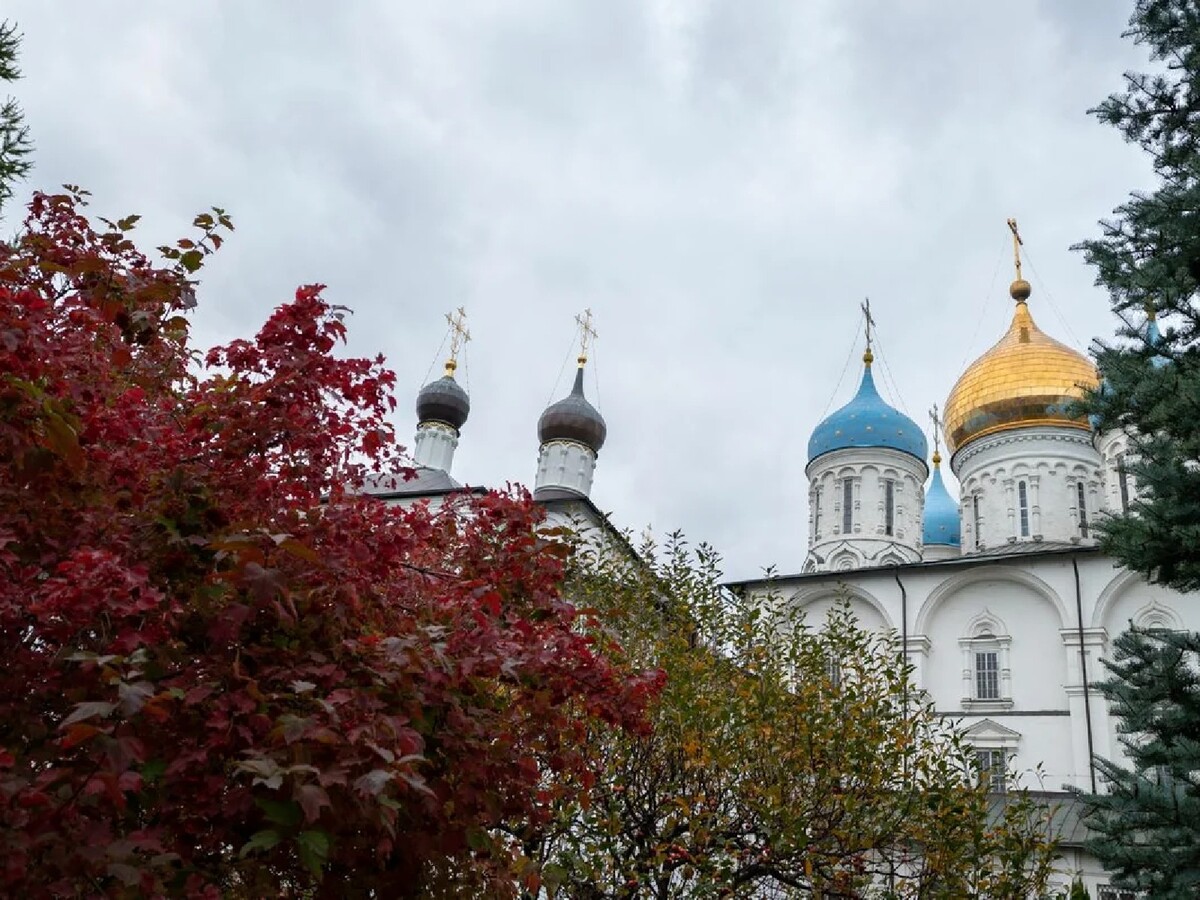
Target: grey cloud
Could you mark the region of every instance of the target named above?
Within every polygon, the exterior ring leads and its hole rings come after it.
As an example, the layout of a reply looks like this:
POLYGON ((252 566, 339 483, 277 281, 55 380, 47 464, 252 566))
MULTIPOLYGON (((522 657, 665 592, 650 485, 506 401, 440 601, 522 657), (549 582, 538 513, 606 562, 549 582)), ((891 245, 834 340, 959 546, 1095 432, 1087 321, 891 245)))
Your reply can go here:
POLYGON ((148 246, 184 232, 193 213, 213 203, 230 209, 239 231, 207 271, 196 327, 208 342, 248 333, 301 282, 328 282, 331 298, 354 308, 350 352, 386 354, 399 376, 398 432, 412 434, 412 398, 435 360, 447 309, 466 304, 474 336, 465 366, 473 402, 454 468, 459 479, 488 485, 533 478, 536 418, 548 400, 565 393, 573 314, 590 304, 601 332, 590 390, 610 424, 592 496, 630 528, 682 529, 721 548, 735 576, 771 563, 795 570, 804 553, 806 439, 824 411, 847 400, 858 380, 857 303, 872 296, 887 365, 913 418, 945 397, 963 365, 1000 336, 1010 315, 1005 217, 1020 217, 1035 266, 1033 313, 1045 329, 1063 339, 1110 332, 1114 325, 1085 265, 1066 249, 1149 173, 1137 153, 1083 114, 1142 59, 1120 36, 1128 3, 802 3, 636 0, 576 5, 543 0, 496 4, 260 2, 169 5, 16 2, 7 12, 24 28, 26 81, 16 86, 39 144, 33 187, 76 181, 94 190, 96 213, 142 212, 148 246))

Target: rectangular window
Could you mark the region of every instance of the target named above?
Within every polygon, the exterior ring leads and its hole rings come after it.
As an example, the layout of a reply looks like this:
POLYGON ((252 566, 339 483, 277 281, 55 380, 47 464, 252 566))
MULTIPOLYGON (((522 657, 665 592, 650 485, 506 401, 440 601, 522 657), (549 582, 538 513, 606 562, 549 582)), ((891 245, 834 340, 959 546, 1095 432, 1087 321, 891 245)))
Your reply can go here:
POLYGON ((813 502, 813 529, 814 535, 820 535, 822 488, 819 486, 814 489, 813 502))
POLYGON ((983 749, 976 751, 976 759, 981 783, 986 784, 989 791, 996 793, 1005 793, 1006 787, 1007 761, 1005 751, 998 749, 983 749))
POLYGON ((998 653, 994 651, 979 651, 975 654, 976 700, 1000 700, 999 679, 998 653))
POLYGON ((1020 537, 1029 537, 1029 516, 1027 483, 1024 481, 1018 481, 1018 494, 1020 537))
POLYGON ((834 656, 830 655, 826 660, 826 672, 831 688, 836 690, 840 688, 842 681, 842 669, 839 660, 834 656))
POLYGON ((844 478, 843 483, 842 520, 842 532, 846 534, 850 533, 852 529, 853 518, 852 514, 853 496, 853 483, 851 478, 844 478))
POLYGON ((886 535, 890 536, 894 535, 895 527, 895 499, 894 501, 895 483, 892 479, 885 482, 885 531, 886 535))
POLYGON ((972 496, 973 518, 973 538, 975 550, 982 548, 981 532, 981 524, 980 501, 979 495, 977 494, 972 496))
POLYGON ((1128 512, 1129 506, 1129 495, 1128 472, 1125 466, 1125 454, 1118 455, 1117 466, 1117 472, 1122 512, 1128 512))
POLYGON ((1089 534, 1089 529, 1086 505, 1086 489, 1083 481, 1076 482, 1077 492, 1078 517, 1080 534, 1082 538, 1087 538, 1089 534))

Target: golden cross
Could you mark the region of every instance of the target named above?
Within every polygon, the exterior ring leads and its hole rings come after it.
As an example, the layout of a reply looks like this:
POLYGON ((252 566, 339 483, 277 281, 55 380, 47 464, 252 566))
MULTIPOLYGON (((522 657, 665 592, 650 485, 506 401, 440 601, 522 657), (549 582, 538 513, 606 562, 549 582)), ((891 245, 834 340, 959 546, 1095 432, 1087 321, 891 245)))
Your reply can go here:
POLYGON ((865 298, 860 308, 864 315, 865 320, 866 340, 867 349, 870 350, 872 343, 872 328, 876 325, 871 313, 869 298, 865 298))
POLYGON ((1007 218, 1007 224, 1013 236, 1013 244, 1014 260, 1017 280, 1022 279, 1022 266, 1020 254, 1020 249, 1023 245, 1023 241, 1019 233, 1017 223, 1014 218, 1007 218))
POLYGON ((934 456, 935 462, 940 460, 940 439, 941 429, 944 423, 940 417, 939 410, 936 402, 929 412, 929 416, 933 424, 934 448, 934 456))
POLYGON ((585 364, 588 358, 589 345, 599 337, 592 323, 592 312, 589 307, 581 314, 577 315, 575 319, 581 330, 581 346, 578 360, 580 367, 585 364))
POLYGON ((471 338, 465 324, 466 317, 465 308, 460 306, 454 313, 447 313, 446 318, 451 330, 451 340, 449 357, 445 365, 447 374, 451 376, 457 367, 457 357, 464 344, 469 342, 471 338))

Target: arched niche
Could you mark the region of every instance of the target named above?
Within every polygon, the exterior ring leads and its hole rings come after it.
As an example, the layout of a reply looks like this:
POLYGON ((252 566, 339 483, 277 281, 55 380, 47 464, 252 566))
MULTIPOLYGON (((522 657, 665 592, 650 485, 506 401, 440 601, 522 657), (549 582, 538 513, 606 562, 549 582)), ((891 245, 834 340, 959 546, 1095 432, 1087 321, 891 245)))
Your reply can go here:
POLYGON ((922 634, 927 632, 930 622, 940 606, 948 599, 973 585, 989 582, 1011 583, 1025 587, 1052 606, 1058 618, 1060 628, 1070 627, 1071 623, 1064 603, 1055 591, 1042 579, 1021 569, 994 565, 973 567, 952 576, 932 590, 918 612, 915 624, 915 633, 922 634))
POLYGON ((790 603, 805 613, 807 621, 816 628, 823 622, 829 611, 844 600, 848 601, 862 629, 870 631, 890 631, 895 629, 892 618, 882 603, 867 591, 855 585, 837 584, 801 589, 791 596, 790 603))

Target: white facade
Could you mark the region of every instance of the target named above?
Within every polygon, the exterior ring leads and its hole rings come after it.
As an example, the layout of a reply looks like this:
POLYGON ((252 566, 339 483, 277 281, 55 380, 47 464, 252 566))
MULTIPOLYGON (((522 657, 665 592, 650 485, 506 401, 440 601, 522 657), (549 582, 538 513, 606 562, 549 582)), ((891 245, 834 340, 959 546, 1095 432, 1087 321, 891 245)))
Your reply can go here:
POLYGON ((924 485, 929 470, 922 461, 905 452, 884 448, 849 448, 823 454, 812 461, 807 468, 810 507, 808 553, 805 565, 806 571, 849 570, 871 565, 890 565, 920 561, 924 485))
POLYGON ((1097 512, 1106 504, 1102 487, 1101 458, 1088 431, 1079 428, 1046 426, 1012 429, 981 437, 957 451, 950 464, 959 481, 963 552, 969 553, 1001 548, 1018 542, 1066 542, 1087 545, 1094 543, 1094 524, 1097 512))
POLYGON ((535 491, 547 488, 559 488, 573 491, 586 496, 590 494, 598 455, 589 447, 579 442, 570 440, 553 440, 542 444, 540 448, 535 481, 535 491))
POLYGON ((413 458, 416 466, 448 472, 451 470, 454 452, 458 445, 459 433, 452 425, 436 421, 428 421, 419 424, 415 435, 413 449, 413 458))
MULTIPOLYGON (((1115 723, 1094 684, 1106 675, 1099 659, 1108 656, 1112 640, 1132 623, 1147 627, 1200 630, 1200 605, 1119 568, 1095 547, 1012 548, 1010 553, 974 555, 889 568, 868 567, 852 572, 817 572, 740 586, 765 600, 768 592, 802 610, 809 621, 817 625, 837 603, 848 601, 863 626, 892 632, 914 667, 915 682, 940 713, 961 722, 969 741, 980 751, 1001 751, 1026 789, 1051 792, 1093 787, 1092 755, 1123 760, 1115 723)), ((1092 888, 1107 881, 1093 858, 1076 850, 1063 862, 1068 874, 1081 874, 1092 888)))

